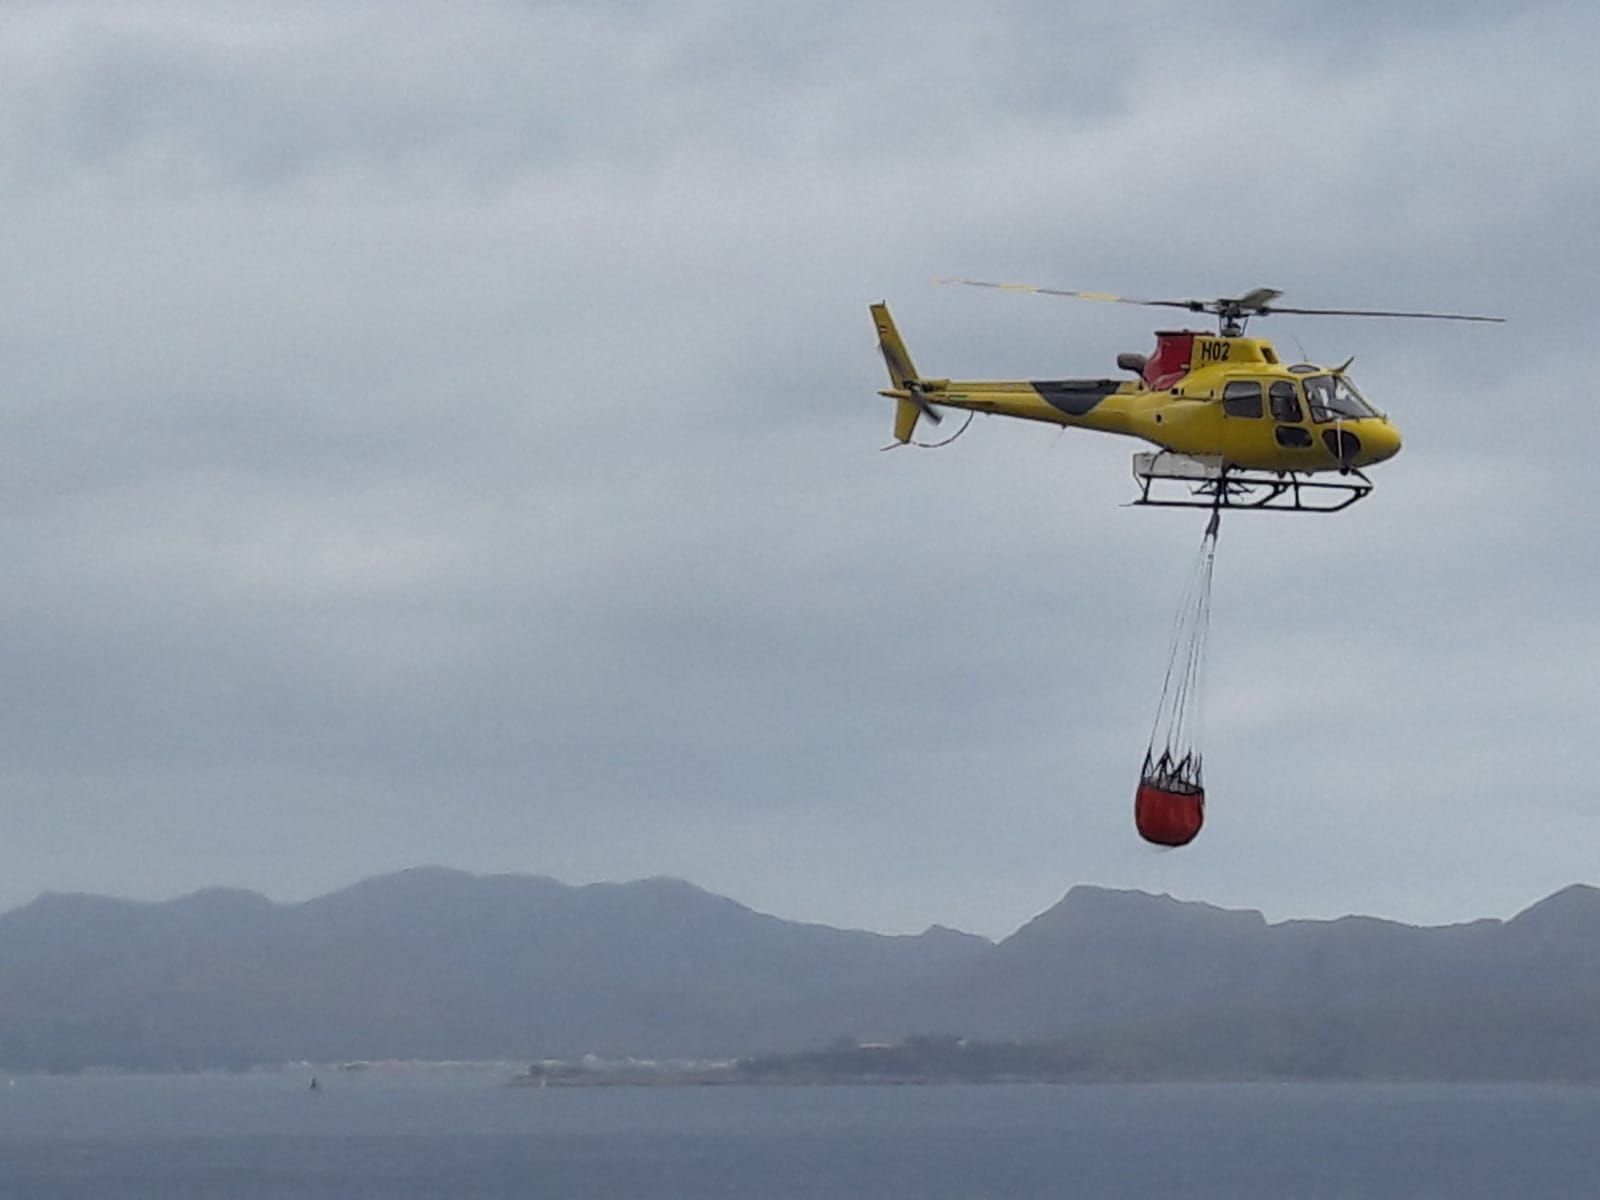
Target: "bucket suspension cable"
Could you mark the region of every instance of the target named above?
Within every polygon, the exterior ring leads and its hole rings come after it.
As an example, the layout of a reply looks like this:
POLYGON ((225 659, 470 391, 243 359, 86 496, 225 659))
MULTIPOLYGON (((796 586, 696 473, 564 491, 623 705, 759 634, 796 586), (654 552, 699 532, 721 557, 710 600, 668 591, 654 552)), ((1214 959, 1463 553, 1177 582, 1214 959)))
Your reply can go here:
POLYGON ((1209 627, 1216 542, 1220 524, 1220 509, 1214 509, 1191 572, 1176 616, 1165 674, 1147 755, 1148 764, 1183 782, 1198 786, 1204 729, 1205 656, 1209 627))
POLYGON ((1206 649, 1209 627, 1215 552, 1221 507, 1215 508, 1190 573, 1176 619, 1160 699, 1136 794, 1136 822, 1142 837, 1159 844, 1177 847, 1193 839, 1203 822, 1204 794, 1202 767, 1206 649))

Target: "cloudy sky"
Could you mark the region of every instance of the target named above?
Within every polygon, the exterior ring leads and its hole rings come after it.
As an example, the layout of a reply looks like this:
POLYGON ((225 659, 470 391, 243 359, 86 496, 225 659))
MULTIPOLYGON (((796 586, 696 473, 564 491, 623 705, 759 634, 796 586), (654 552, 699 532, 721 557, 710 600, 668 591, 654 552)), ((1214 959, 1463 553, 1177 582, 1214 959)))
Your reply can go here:
POLYGON ((17 3, 0 10, 0 554, 0 907, 53 888, 157 899, 220 883, 291 901, 419 862, 587 881, 672 873, 779 915, 897 932, 940 922, 1001 936, 1081 882, 1162 891, 1287 917, 1364 912, 1430 923, 1509 913, 1574 880, 1600 881, 1600 654, 1593 471, 1600 430, 1588 383, 1596 304, 1600 17, 1590 4, 1320 5, 815 2, 785 10, 725 0, 663 3, 17 3), (1110 375, 1119 350, 1148 350, 1160 312, 933 286, 947 273, 1154 295, 1223 295, 1272 284, 1300 305, 1450 308, 1507 315, 1506 327, 1279 318, 1256 326, 1295 357, 1342 361, 1408 437, 1368 502, 1334 518, 1234 517, 1221 532, 1212 638, 1207 829, 1190 849, 1160 853, 1135 837, 1130 799, 1154 710, 1172 613, 1204 516, 1128 509, 1131 442, 981 419, 950 449, 879 454, 892 422, 866 305, 887 297, 921 369, 934 376, 1110 375))

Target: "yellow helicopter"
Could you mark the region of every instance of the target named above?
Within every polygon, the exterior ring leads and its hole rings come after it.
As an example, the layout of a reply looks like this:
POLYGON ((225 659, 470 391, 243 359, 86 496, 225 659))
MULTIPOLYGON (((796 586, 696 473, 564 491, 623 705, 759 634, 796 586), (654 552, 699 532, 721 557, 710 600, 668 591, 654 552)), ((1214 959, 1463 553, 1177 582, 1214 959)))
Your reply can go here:
POLYGON ((1503 323, 1503 318, 1450 313, 1286 307, 1275 304, 1282 292, 1262 286, 1240 296, 1206 300, 1134 299, 1101 293, 961 279, 938 282, 1211 314, 1219 318, 1216 335, 1187 330, 1157 332, 1154 354, 1120 353, 1116 365, 1135 377, 1011 381, 922 378, 917 372, 884 302, 870 306, 892 386, 878 394, 897 400, 893 446, 911 443, 921 417, 937 424, 945 407, 1133 436, 1161 449, 1134 455, 1134 477, 1141 491, 1134 505, 1328 512, 1350 507, 1373 489, 1363 469, 1395 456, 1403 443, 1397 426, 1364 398, 1346 373, 1352 359, 1335 368, 1283 362, 1268 340, 1245 335, 1249 318, 1278 314, 1378 317, 1503 323))

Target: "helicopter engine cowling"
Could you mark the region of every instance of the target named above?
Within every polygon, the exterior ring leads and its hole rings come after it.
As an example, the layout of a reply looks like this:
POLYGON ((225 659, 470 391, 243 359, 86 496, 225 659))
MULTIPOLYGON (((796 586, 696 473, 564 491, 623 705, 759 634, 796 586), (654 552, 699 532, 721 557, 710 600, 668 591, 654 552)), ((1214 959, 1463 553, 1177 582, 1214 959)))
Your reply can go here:
POLYGON ((1170 387, 1190 371, 1195 333, 1188 331, 1158 331, 1156 349, 1146 362, 1143 372, 1145 385, 1154 391, 1170 387))

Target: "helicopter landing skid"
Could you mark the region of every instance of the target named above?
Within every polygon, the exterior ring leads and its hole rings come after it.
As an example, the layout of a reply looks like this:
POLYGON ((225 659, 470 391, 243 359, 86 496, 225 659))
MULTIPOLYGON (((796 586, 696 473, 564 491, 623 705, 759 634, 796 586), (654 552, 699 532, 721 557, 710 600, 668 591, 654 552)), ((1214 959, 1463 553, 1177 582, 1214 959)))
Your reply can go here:
POLYGON ((1133 474, 1141 493, 1129 506, 1174 507, 1320 513, 1337 512, 1349 507, 1370 493, 1374 486, 1366 476, 1354 469, 1337 480, 1303 479, 1296 473, 1254 472, 1225 466, 1220 457, 1147 452, 1133 455, 1133 474))

